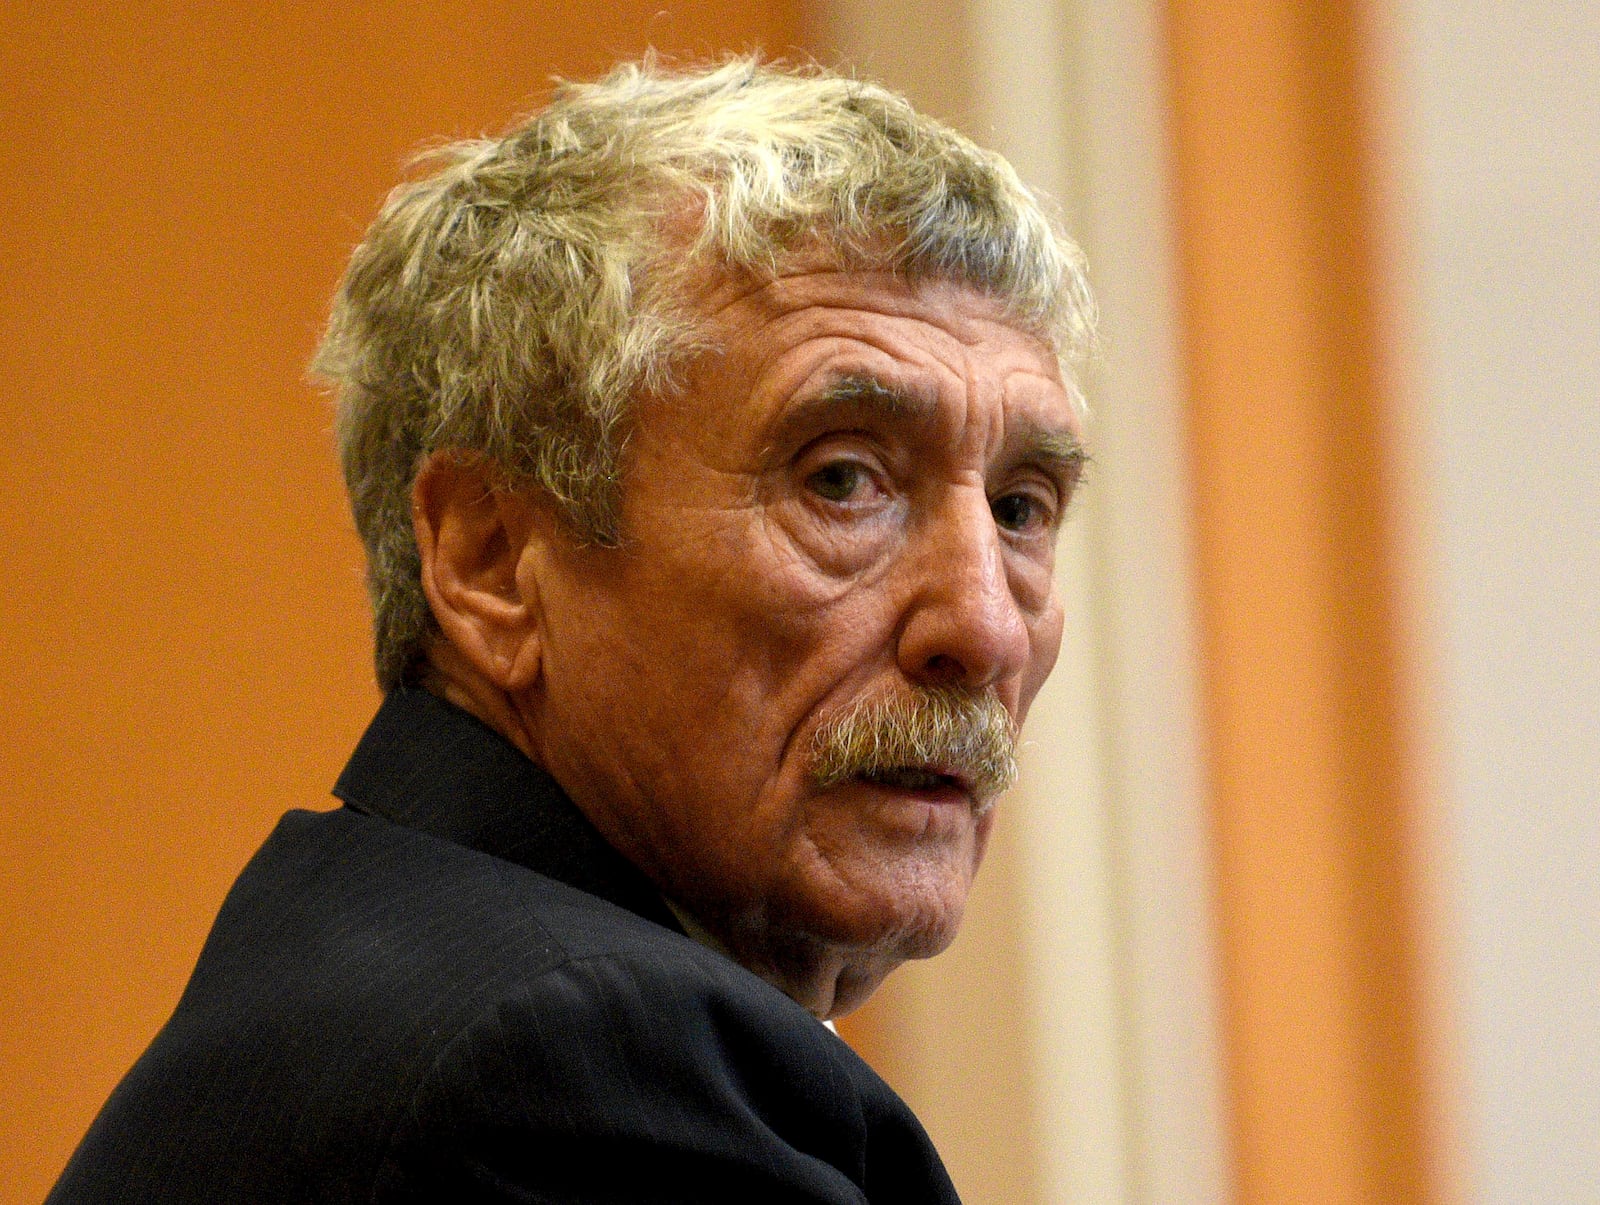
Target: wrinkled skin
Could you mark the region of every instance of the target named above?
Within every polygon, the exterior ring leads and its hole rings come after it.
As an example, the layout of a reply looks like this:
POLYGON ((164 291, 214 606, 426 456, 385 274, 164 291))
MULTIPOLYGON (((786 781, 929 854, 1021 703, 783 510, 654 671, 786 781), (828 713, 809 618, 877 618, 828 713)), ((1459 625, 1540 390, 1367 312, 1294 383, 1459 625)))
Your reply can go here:
POLYGON ((603 834, 655 881, 667 898, 733 956, 822 1017, 856 1006, 899 961, 938 952, 953 938, 994 817, 949 766, 935 785, 849 780, 823 790, 810 773, 811 734, 853 701, 926 683, 994 693, 1018 726, 1057 657, 1063 618, 1052 575, 1056 535, 1079 475, 1077 416, 1051 351, 980 294, 952 284, 909 286, 890 277, 815 270, 764 284, 723 282, 706 303, 716 350, 698 358, 675 396, 644 401, 626 453, 621 548, 576 543, 536 502, 486 494, 437 458, 419 478, 417 511, 426 585, 447 639, 433 659, 446 693, 489 719, 552 773, 603 834), (473 629, 471 589, 453 587, 452 554, 500 609, 473 629))

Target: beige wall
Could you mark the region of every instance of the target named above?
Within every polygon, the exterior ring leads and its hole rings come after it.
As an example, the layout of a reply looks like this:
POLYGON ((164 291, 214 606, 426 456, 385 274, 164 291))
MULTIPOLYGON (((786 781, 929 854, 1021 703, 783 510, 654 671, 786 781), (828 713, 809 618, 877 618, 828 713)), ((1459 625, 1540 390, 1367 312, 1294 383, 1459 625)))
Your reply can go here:
POLYGON ((406 157, 428 138, 492 130, 542 92, 551 73, 584 74, 643 49, 789 48, 799 33, 795 5, 779 1, 482 3, 82 3, 36 0, 0 12, 0 106, 6 138, 0 253, 0 459, 0 608, 3 801, 0 805, 0 950, 0 1200, 39 1200, 104 1097, 172 1008, 225 888, 285 807, 319 807, 374 704, 359 556, 331 455, 328 408, 302 377, 342 262, 406 157))
POLYGON ((1393 194, 1403 217, 1416 453, 1417 546, 1432 620, 1429 631, 1439 772, 1437 885, 1450 910, 1449 949, 1467 1186, 1472 1201, 1550 1204, 1600 1200, 1600 71, 1600 6, 1580 0, 1396 0, 1389 7, 1386 95, 1394 145, 1393 194))

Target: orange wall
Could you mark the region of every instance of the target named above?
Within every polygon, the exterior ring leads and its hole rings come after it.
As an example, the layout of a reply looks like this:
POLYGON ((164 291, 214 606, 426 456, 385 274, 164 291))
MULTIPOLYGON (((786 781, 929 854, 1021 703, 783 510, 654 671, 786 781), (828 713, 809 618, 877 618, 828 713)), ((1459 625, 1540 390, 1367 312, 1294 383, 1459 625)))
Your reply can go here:
POLYGON ((623 0, 603 7, 577 0, 518 6, 479 2, 122 4, 33 0, 0 14, 0 109, 7 141, 0 229, 0 464, 0 609, 3 801, 1 805, 0 1200, 39 1200, 104 1097, 173 1007, 223 892, 285 807, 318 807, 375 703, 359 557, 331 453, 329 409, 302 378, 342 262, 408 154, 427 138, 492 130, 540 94, 550 73, 589 74, 652 43, 665 51, 788 50, 800 34, 795 0, 623 0))
POLYGON ((1415 699, 1406 675, 1408 617, 1396 565, 1395 394, 1373 152, 1370 87, 1360 6, 1350 0, 1171 0, 1166 4, 1205 691, 1234 1165, 1240 1202, 1368 1203, 1436 1200, 1444 1193, 1418 931, 1415 831, 1419 801, 1415 699))

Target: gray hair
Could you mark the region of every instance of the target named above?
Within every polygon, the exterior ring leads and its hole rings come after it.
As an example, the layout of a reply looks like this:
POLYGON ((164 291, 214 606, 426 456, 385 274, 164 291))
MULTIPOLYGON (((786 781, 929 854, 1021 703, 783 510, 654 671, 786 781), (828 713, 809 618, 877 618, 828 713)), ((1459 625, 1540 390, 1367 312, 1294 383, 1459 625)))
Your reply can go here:
POLYGON ((1079 254, 1004 160, 927 117, 884 88, 811 68, 787 70, 737 58, 711 69, 680 73, 648 62, 620 67, 596 83, 560 83, 549 105, 497 139, 455 142, 421 157, 431 172, 394 190, 353 255, 311 370, 337 390, 339 448, 356 524, 367 551, 379 684, 389 690, 412 676, 435 628, 422 588, 409 500, 416 473, 428 453, 453 448, 480 457, 510 484, 546 490, 578 538, 606 545, 619 541, 619 462, 634 398, 672 390, 685 359, 699 350, 691 284, 707 271, 771 278, 803 254, 849 270, 888 270, 908 279, 966 284, 996 298, 1014 320, 1070 359, 1090 341, 1094 313, 1079 254))

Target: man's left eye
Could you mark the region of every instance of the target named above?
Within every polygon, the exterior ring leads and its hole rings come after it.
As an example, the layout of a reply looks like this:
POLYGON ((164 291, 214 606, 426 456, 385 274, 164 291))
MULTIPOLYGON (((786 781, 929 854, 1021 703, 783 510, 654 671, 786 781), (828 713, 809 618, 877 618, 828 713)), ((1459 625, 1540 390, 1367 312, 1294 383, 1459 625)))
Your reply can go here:
POLYGON ((1010 531, 1025 531, 1048 520, 1046 508, 1040 500, 1027 493, 1011 493, 995 498, 991 504, 992 514, 1000 527, 1010 531))

